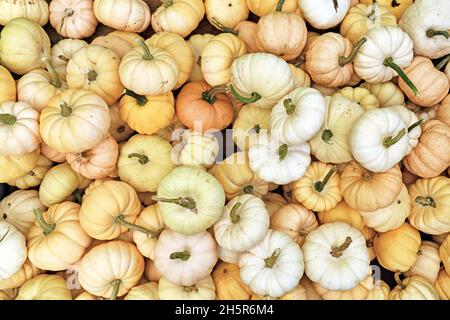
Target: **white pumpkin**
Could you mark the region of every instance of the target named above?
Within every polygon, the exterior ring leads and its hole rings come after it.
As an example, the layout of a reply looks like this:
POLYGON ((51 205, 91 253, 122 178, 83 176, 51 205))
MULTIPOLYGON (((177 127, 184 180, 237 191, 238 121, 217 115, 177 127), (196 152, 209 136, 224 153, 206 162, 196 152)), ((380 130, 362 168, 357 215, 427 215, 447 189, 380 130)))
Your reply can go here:
POLYGON ((213 238, 209 232, 205 231, 192 235, 183 235, 167 229, 161 233, 155 246, 155 264, 158 270, 160 270, 164 277, 172 283, 177 285, 190 286, 194 284, 210 274, 218 259, 217 246, 213 238))
POLYGON ((283 232, 273 230, 269 230, 266 235, 263 241, 251 249, 247 252, 242 254, 239 259, 239 264, 241 279, 249 286, 253 293, 264 296, 279 297, 292 290, 297 286, 303 274, 304 268, 303 256, 302 251, 299 246, 290 236, 283 232))
POLYGON ((447 0, 416 0, 404 13, 399 21, 399 25, 412 39, 414 43, 414 51, 417 56, 424 56, 434 60, 450 53, 450 2, 447 0))
POLYGON ((308 234, 302 247, 305 263, 305 272, 309 279, 320 284, 324 288, 330 290, 349 290, 354 288, 362 281, 367 278, 369 269, 369 256, 366 244, 366 240, 360 231, 343 222, 335 222, 323 224, 308 234))
POLYGON ((214 163, 219 152, 219 143, 216 137, 212 134, 206 133, 202 134, 192 130, 184 130, 181 141, 175 145, 173 149, 174 163, 185 165, 200 166, 207 168, 211 167, 214 163))
POLYGON ((304 17, 314 28, 319 29, 328 29, 337 26, 345 17, 347 13, 350 8, 351 0, 299 0, 298 3, 302 13, 304 17))
POLYGON ((268 230, 269 226, 269 214, 263 200, 256 196, 251 194, 244 194, 234 198, 225 206, 223 214, 221 218, 214 226, 214 234, 217 242, 221 247, 231 251, 244 251, 250 249, 262 241, 268 230))
POLYGON ((369 170, 375 172, 386 172, 395 166, 406 154, 409 147, 408 128, 398 113, 387 108, 368 110, 355 122, 350 135, 350 146, 353 157, 364 167, 369 170))
POLYGON ((277 137, 282 143, 291 144, 298 144, 303 143, 309 140, 318 132, 322 125, 325 118, 326 106, 324 98, 317 89, 309 88, 297 88, 281 99, 273 108, 271 114, 271 134, 277 137))
POLYGON ((191 286, 181 286, 174 284, 170 282, 164 277, 159 280, 158 291, 160 300, 215 300, 216 297, 215 292, 215 285, 212 278, 209 274, 208 276, 191 286))
POLYGON ((219 258, 220 260, 225 262, 234 264, 238 264, 239 260, 239 255, 240 257, 241 252, 228 250, 219 246, 218 248, 218 252, 219 258))
POLYGON ((409 142, 408 149, 406 155, 408 155, 417 145, 419 141, 420 136, 422 132, 420 125, 424 120, 419 119, 417 115, 402 105, 395 106, 387 107, 396 112, 400 117, 408 129, 408 138, 409 142))
POLYGON ((284 185, 299 179, 304 175, 311 161, 309 145, 306 143, 291 145, 281 143, 271 135, 266 133, 260 133, 251 143, 248 151, 250 168, 264 181, 275 183, 279 185, 284 185))
POLYGON ((26 243, 24 235, 19 232, 13 225, 9 223, 4 221, 0 221, 0 280, 6 279, 12 276, 19 271, 22 266, 27 258, 27 250, 26 243))

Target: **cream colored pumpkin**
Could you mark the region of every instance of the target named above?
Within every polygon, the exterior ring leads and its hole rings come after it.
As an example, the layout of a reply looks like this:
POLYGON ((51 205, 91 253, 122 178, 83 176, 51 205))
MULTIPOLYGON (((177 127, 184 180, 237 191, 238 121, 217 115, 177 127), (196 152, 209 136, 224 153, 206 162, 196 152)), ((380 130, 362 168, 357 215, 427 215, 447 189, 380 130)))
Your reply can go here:
POLYGON ((93 45, 98 45, 114 51, 121 60, 129 51, 138 46, 138 41, 144 41, 144 38, 138 34, 133 32, 115 30, 103 36, 96 37, 91 43, 93 45))
POLYGON ((60 78, 65 81, 67 72, 67 65, 70 60, 76 51, 88 45, 87 41, 76 39, 63 39, 54 45, 51 49, 51 63, 55 69, 60 78))
POLYGON ((214 164, 219 153, 219 140, 212 134, 206 133, 202 134, 191 130, 187 130, 181 135, 183 136, 182 141, 175 145, 173 151, 174 152, 173 157, 176 162, 182 165, 201 166, 205 168, 209 168, 214 164))
POLYGON ((16 84, 15 80, 7 69, 0 65, 0 104, 7 101, 16 101, 16 84))
POLYGON ((423 277, 419 276, 413 276, 406 278, 401 282, 399 278, 397 273, 396 276, 396 280, 398 284, 389 294, 389 300, 439 300, 438 294, 431 283, 423 277))
POLYGON ((6 279, 0 281, 0 290, 5 290, 17 288, 21 287, 24 283, 42 272, 43 271, 35 266, 27 259, 20 269, 20 270, 10 277, 6 279))
POLYGON ((112 136, 118 143, 122 142, 128 138, 133 135, 134 131, 121 117, 120 112, 120 108, 119 103, 109 106, 109 110, 110 118, 111 119, 109 132, 112 136))
POLYGON ((62 163, 66 161, 65 153, 61 153, 57 151, 51 147, 46 144, 42 140, 41 145, 41 153, 50 160, 57 163, 62 163))
POLYGON ((448 234, 445 239, 441 244, 439 250, 439 254, 442 262, 444 266, 446 272, 450 275, 450 237, 448 234))
POLYGON ((246 151, 254 138, 262 131, 270 129, 270 118, 271 114, 270 110, 262 109, 252 105, 245 105, 240 109, 237 117, 233 125, 233 139, 234 143, 238 146, 241 151, 246 151))
POLYGON ((302 68, 295 66, 298 64, 294 64, 296 65, 290 63, 289 66, 290 69, 293 74, 294 80, 294 86, 295 88, 304 87, 311 87, 311 79, 308 73, 306 73, 302 68))
POLYGON ((319 29, 328 29, 333 27, 339 24, 343 20, 347 13, 350 7, 350 0, 337 0, 333 1, 323 0, 302 0, 298 2, 298 3, 302 13, 304 17, 314 28, 319 29))
POLYGON ((14 300, 72 300, 72 297, 70 289, 67 286, 66 280, 62 277, 58 275, 40 274, 42 275, 38 275, 24 283, 21 287, 17 296, 14 300))
POLYGON ((389 82, 377 83, 373 83, 365 82, 359 86, 368 90, 378 99, 379 105, 381 108, 386 107, 398 105, 404 105, 405 101, 404 93, 401 90, 401 89, 392 82, 388 81, 389 82))
POLYGON ((216 20, 222 25, 229 28, 234 28, 240 22, 247 20, 249 14, 249 10, 247 5, 246 0, 232 0, 228 1, 214 0, 205 0, 205 12, 208 20, 212 25, 216 20))
POLYGON ((208 33, 206 34, 195 34, 191 36, 187 42, 193 54, 194 58, 194 64, 190 75, 189 76, 189 81, 205 81, 201 68, 201 53, 203 49, 207 44, 211 40, 216 36, 208 33))
POLYGON ((431 241, 422 241, 418 253, 417 252, 418 257, 415 264, 405 273, 405 276, 420 276, 426 279, 431 283, 435 283, 436 279, 438 278, 438 274, 440 270, 440 266, 441 260, 439 254, 439 245, 431 241))
POLYGON ((47 158, 41 153, 35 167, 28 172, 22 176, 7 182, 9 185, 18 187, 18 188, 23 190, 38 186, 41 182, 48 171, 53 166, 53 162, 47 158))
POLYGON ((0 183, 6 183, 10 181, 20 177, 24 175, 35 167, 39 158, 40 152, 40 148, 37 149, 29 153, 19 156, 4 156, 0 154, 0 168, 7 168, 7 170, 0 170, 0 183))
POLYGON ((369 290, 369 293, 367 297, 367 300, 388 300, 389 295, 390 291, 390 288, 388 284, 382 280, 375 280, 373 289, 369 290))
POLYGON ((154 252, 156 243, 157 243, 159 234, 164 230, 165 226, 163 220, 159 211, 158 205, 154 204, 144 209, 140 214, 134 223, 154 233, 155 236, 148 235, 144 233, 137 231, 133 231, 133 241, 136 245, 138 250, 143 256, 153 260, 155 259, 154 252))
POLYGON ((159 300, 158 285, 156 282, 150 282, 143 284, 132 288, 125 297, 124 300, 159 300))
POLYGON ((283 206, 289 203, 287 201, 281 194, 275 193, 270 192, 268 193, 262 197, 263 202, 264 201, 269 214, 269 216, 271 216, 276 212, 283 206))
POLYGON ((139 0, 94 0, 94 12, 96 17, 101 23, 117 30, 135 32, 143 32, 150 25, 151 15, 150 9, 145 1, 139 0))
POLYGON ((6 279, 12 276, 20 270, 25 261, 27 257, 27 249, 24 235, 17 230, 13 225, 5 221, 0 221, 0 280, 6 279))
POLYGON ((10 21, 17 18, 24 18, 37 23, 42 26, 48 23, 49 17, 49 7, 47 1, 43 0, 17 0, 11 1, 7 0, 0 2, 0 25, 5 25, 10 21))
POLYGON ((215 285, 213 280, 211 276, 208 276, 191 286, 181 286, 170 283, 166 278, 162 277, 159 281, 158 290, 160 299, 163 300, 215 300, 216 296, 215 289, 215 285))

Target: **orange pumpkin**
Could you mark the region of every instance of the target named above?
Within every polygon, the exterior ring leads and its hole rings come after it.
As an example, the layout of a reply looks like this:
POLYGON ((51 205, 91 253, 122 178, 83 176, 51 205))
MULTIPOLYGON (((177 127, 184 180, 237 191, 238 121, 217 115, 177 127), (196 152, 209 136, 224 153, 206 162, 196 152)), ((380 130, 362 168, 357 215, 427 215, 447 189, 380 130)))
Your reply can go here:
POLYGON ((437 111, 436 116, 436 120, 438 120, 444 123, 448 126, 450 126, 450 93, 442 102, 437 111))

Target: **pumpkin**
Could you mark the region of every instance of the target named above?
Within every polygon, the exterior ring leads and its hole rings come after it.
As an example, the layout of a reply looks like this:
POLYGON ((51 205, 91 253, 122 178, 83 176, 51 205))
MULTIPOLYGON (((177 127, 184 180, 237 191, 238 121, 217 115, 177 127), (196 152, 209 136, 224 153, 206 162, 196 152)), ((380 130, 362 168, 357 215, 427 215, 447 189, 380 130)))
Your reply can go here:
MULTIPOLYGON (((109 133, 118 143, 122 142, 130 137, 135 131, 122 119, 120 111, 120 103, 115 103, 109 107, 110 120, 110 124, 109 133)), ((134 106, 134 104, 131 105, 134 106)))
POLYGON ((295 65, 298 65, 296 64, 289 64, 290 69, 293 74, 294 80, 294 86, 295 88, 306 87, 311 87, 311 79, 308 73, 307 73, 301 68, 295 65))
POLYGON ((437 110, 436 116, 436 120, 438 120, 450 127, 450 95, 446 95, 448 96, 443 100, 441 104, 437 110))
POLYGON ((305 268, 305 273, 311 281, 316 282, 325 289, 330 290, 349 290, 354 288, 367 277, 369 266, 369 257, 365 239, 360 231, 343 222, 325 223, 309 233, 306 238, 302 248, 304 254, 305 268))
POLYGON ((233 264, 224 262, 219 262, 214 269, 212 273, 212 277, 216 288, 216 300, 249 300, 251 296, 251 292, 249 287, 241 280, 240 275, 240 270, 237 264, 233 264))
POLYGON ((35 266, 27 259, 22 266, 19 271, 10 277, 6 279, 0 280, 0 290, 5 290, 17 288, 21 286, 27 281, 32 278, 41 273, 42 271, 35 266))
POLYGON ((439 254, 442 262, 444 266, 446 272, 450 275, 450 237, 447 235, 445 239, 441 244, 439 250, 439 254))
POLYGON ((194 57, 194 64, 192 68, 191 73, 189 76, 189 81, 205 81, 201 68, 201 53, 203 49, 209 41, 213 39, 216 36, 206 33, 208 34, 195 34, 191 36, 187 42, 191 50, 194 57))
POLYGON ((423 108, 411 102, 407 102, 405 108, 413 112, 418 118, 422 120, 422 123, 426 122, 430 120, 436 119, 438 108, 439 110, 440 106, 439 104, 429 107, 425 107, 423 108))
POLYGON ((116 167, 116 163, 118 158, 119 150, 118 144, 112 136, 108 136, 92 149, 79 153, 67 153, 66 156, 67 161, 75 172, 79 173, 84 177, 90 179, 95 179, 104 178, 113 172, 116 167))
POLYGON ((349 138, 353 125, 364 112, 360 105, 339 94, 329 97, 325 97, 326 110, 325 117, 321 128, 309 142, 311 149, 311 153, 319 160, 326 163, 345 163, 352 160, 352 156, 350 151, 349 138))
POLYGON ((49 170, 42 181, 39 190, 39 198, 44 205, 48 207, 63 201, 86 182, 85 178, 73 170, 69 164, 65 162, 54 167, 49 170))
POLYGON ((302 251, 297 243, 287 234, 279 231, 269 230, 262 241, 247 252, 241 254, 239 258, 239 265, 241 278, 244 283, 248 285, 253 293, 260 295, 268 295, 272 297, 279 297, 295 288, 303 275, 304 267, 302 251), (285 276, 289 273, 289 277, 285 276))
POLYGON ((218 247, 218 255, 220 260, 225 262, 230 263, 237 264, 239 260, 239 255, 240 257, 241 252, 235 251, 231 251, 226 249, 219 246, 218 247))
POLYGON ((0 223, 0 251, 1 255, 0 264, 0 280, 6 279, 12 276, 19 271, 27 258, 27 248, 25 242, 25 237, 11 224, 7 222, 2 220, 0 223))
MULTIPOLYGON (((399 21, 403 14, 413 2, 414 0, 382 0, 377 0, 377 4, 380 6, 385 7, 398 19, 399 21)), ((372 4, 374 0, 359 0, 360 3, 365 4, 372 4)))
POLYGON ((78 39, 86 38, 90 36, 95 32, 98 22, 94 14, 93 7, 94 2, 91 0, 57 0, 51 2, 49 7, 50 13, 50 23, 57 32, 64 37, 78 39))
POLYGON ((71 290, 67 287, 66 280, 62 277, 58 275, 52 275, 42 274, 34 277, 26 282, 20 287, 19 292, 15 300, 72 300, 71 290))
POLYGON ((88 45, 87 41, 76 39, 63 39, 54 45, 51 49, 51 65, 53 66, 61 80, 66 80, 67 70, 67 65, 74 53, 80 49, 88 45))
POLYGON ((293 0, 279 1, 281 0, 246 0, 249 10, 257 16, 262 17, 276 11, 277 7, 281 7, 281 12, 294 13, 298 8, 297 1, 293 0))
POLYGON ((150 25, 151 15, 150 9, 145 1, 139 0, 121 0, 118 2, 114 0, 94 0, 94 9, 95 17, 103 24, 112 28, 123 31, 136 32, 143 32, 150 25))
POLYGON ((360 230, 366 238, 363 229, 367 228, 364 223, 363 219, 358 211, 352 208, 345 203, 345 201, 341 201, 335 207, 330 210, 320 212, 316 215, 320 224, 324 224, 336 222, 343 222, 348 224, 354 228, 360 230))
POLYGON ((0 142, 0 154, 7 156, 20 156, 38 149, 41 139, 39 133, 39 125, 38 121, 39 113, 26 102, 14 102, 11 101, 0 104, 0 142))
MULTIPOLYGON (((281 194, 269 192, 265 195, 262 198, 265 204, 270 217, 275 213, 282 207, 288 203, 287 201, 281 194)), ((277 228, 273 228, 271 229, 275 229, 277 228)))
POLYGON ((158 285, 156 282, 150 282, 143 284, 132 288, 124 298, 124 300, 159 300, 158 285))
POLYGON ((414 276, 408 277, 401 281, 398 273, 395 273, 395 278, 398 285, 389 293, 389 300, 439 300, 438 294, 431 283, 426 279, 420 276, 414 276))
POLYGON ((19 156, 4 156, 0 153, 0 168, 7 168, 7 170, 0 170, 0 183, 7 183, 7 182, 21 177, 31 170, 35 167, 39 158, 40 152, 40 147, 29 153, 19 156))
POLYGON ((438 235, 434 235, 433 234, 432 239, 435 243, 442 244, 445 240, 447 235, 450 234, 450 232, 448 233, 446 233, 438 235))
POLYGON ((144 260, 135 246, 128 242, 115 240, 98 245, 85 254, 81 262, 79 277, 80 284, 86 291, 94 295, 114 300, 118 297, 125 295, 132 288, 136 285, 142 276, 144 269, 144 260))
POLYGON ((133 48, 138 46, 138 41, 144 41, 144 38, 137 33, 124 31, 115 30, 103 36, 96 37, 91 43, 93 45, 97 45, 102 46, 115 52, 121 60, 127 52, 128 53, 133 48))
POLYGON ((270 109, 283 97, 294 89, 294 82, 293 75, 289 68, 289 65, 282 59, 271 54, 265 53, 252 53, 242 56, 234 61, 231 67, 231 84, 230 89, 239 101, 264 109, 270 109))
POLYGON ((223 187, 227 199, 229 200, 243 194, 253 194, 259 197, 264 196, 268 191, 268 183, 260 178, 251 170, 248 155, 244 152, 238 152, 231 155, 223 161, 217 163, 212 167, 211 172, 223 187))
POLYGON ((398 113, 387 108, 370 110, 364 113, 355 123, 351 131, 349 141, 353 157, 365 168, 374 172, 385 172, 393 168, 407 153, 409 144, 408 132, 408 128, 398 113))
POLYGON ((439 177, 428 179, 420 179, 410 186, 409 187, 409 194, 411 198, 412 207, 408 218, 412 226, 423 232, 433 235, 439 235, 450 231, 450 223, 448 215, 448 212, 450 204, 450 178, 439 176, 439 177))
POLYGON ((389 82, 377 83, 370 83, 366 82, 362 83, 360 87, 369 90, 377 99, 379 103, 380 108, 398 105, 404 105, 405 101, 404 94, 393 82, 387 81, 389 82))
POLYGON ((38 24, 43 27, 48 22, 49 18, 49 7, 47 2, 43 0, 17 0, 15 1, 1 1, 0 6, 0 25, 6 25, 10 21, 17 18, 25 18, 38 24))
POLYGON ((57 163, 62 163, 66 161, 65 153, 61 153, 57 151, 51 147, 46 144, 42 141, 40 146, 40 150, 42 154, 50 160, 57 163))
POLYGON ((323 97, 317 90, 310 88, 297 88, 283 98, 273 107, 270 118, 271 126, 270 130, 272 135, 276 137, 281 143, 292 144, 298 144, 303 143, 311 139, 320 129, 325 119, 326 107, 325 101, 323 97))
POLYGON ((186 128, 179 120, 175 115, 171 122, 170 123, 166 128, 160 130, 155 134, 172 144, 181 141, 182 134, 184 133, 186 128))
POLYGON ((240 22, 247 20, 249 13, 249 9, 247 5, 246 0, 233 0, 229 1, 205 0, 205 10, 206 16, 209 22, 214 25, 214 21, 217 21, 221 24, 229 28, 233 28, 240 22))
POLYGON ((421 106, 430 107, 440 102, 445 98, 449 91, 450 86, 449 84, 449 80, 445 74, 434 67, 433 62, 429 59, 424 57, 416 56, 408 67, 403 70, 412 82, 413 81, 419 91, 422 93, 417 97, 401 77, 399 80, 399 85, 402 90, 408 97, 411 101, 421 106))
POLYGON ((374 260, 376 257, 375 250, 374 252, 373 245, 373 241, 377 233, 375 230, 366 226, 364 226, 361 230, 362 233, 366 239, 366 245, 368 249, 369 253, 369 257, 370 261, 374 260))
POLYGON ((5 68, 2 66, 0 66, 0 104, 7 101, 15 101, 16 99, 16 83, 10 72, 5 68))
POLYGON ((44 67, 44 59, 50 57, 50 39, 41 26, 37 23, 24 18, 17 18, 7 23, 1 32, 0 43, 0 54, 2 61, 2 65, 12 72, 22 75, 34 69, 44 67))
POLYGON ((372 94, 369 90, 361 87, 346 87, 341 89, 334 93, 334 95, 340 95, 350 100, 359 104, 365 111, 377 108, 379 107, 379 102, 376 96, 372 94))
POLYGON ((426 279, 431 283, 435 283, 436 279, 438 278, 438 274, 440 270, 440 264, 441 260, 439 254, 439 245, 431 241, 423 241, 421 244, 417 253, 418 257, 415 264, 404 274, 407 276, 420 276, 426 279))
POLYGON ((238 146, 240 150, 244 151, 248 150, 249 146, 251 142, 260 131, 269 130, 270 128, 270 118, 271 114, 270 110, 262 109, 252 105, 246 105, 241 108, 235 121, 233 124, 233 137, 234 143, 238 146))
POLYGON ((408 223, 404 223, 400 227, 377 235, 374 240, 374 248, 378 261, 384 268, 394 272, 405 272, 411 268, 416 262, 421 241, 419 232, 408 223))
POLYGON ((405 125, 407 126, 408 130, 407 137, 408 135, 408 148, 406 154, 407 155, 416 147, 419 141, 419 138, 422 132, 420 125, 425 121, 423 119, 419 119, 415 113, 409 110, 402 105, 397 106, 393 106, 384 108, 384 109, 389 109, 395 111, 400 117, 405 125))
POLYGON ((70 202, 64 202, 50 207, 47 212, 43 213, 35 208, 34 212, 36 219, 35 225, 31 227, 27 235, 28 255, 31 262, 37 267, 44 270, 58 271, 67 269, 84 255, 86 248, 91 244, 91 239, 80 226, 78 214, 80 206, 78 204, 70 202))
POLYGON ((336 0, 332 1, 324 0, 300 0, 299 3, 299 7, 304 17, 314 28, 319 29, 328 29, 336 26, 343 20, 347 13, 350 7, 350 0, 336 0))
POLYGON ((435 281, 434 286, 441 300, 449 300, 450 298, 450 275, 449 275, 444 271, 446 270, 441 270, 438 275, 436 282, 435 281))
POLYGON ((311 161, 309 145, 306 143, 290 145, 281 143, 270 135, 266 133, 261 133, 251 144, 248 152, 250 168, 263 180, 269 182, 273 182, 280 185, 287 184, 301 178, 305 173, 311 161))
POLYGON ((99 298, 87 292, 84 291, 78 295, 74 300, 99 300, 99 298))
POLYGON ((162 275, 156 267, 154 261, 149 259, 146 260, 145 274, 146 278, 150 281, 153 281, 158 282, 162 277, 162 275))
POLYGON ((313 283, 313 287, 321 296, 323 300, 366 300, 370 292, 374 287, 374 281, 372 276, 367 277, 353 288, 348 290, 330 290, 323 287, 318 283, 313 283))
POLYGON ((176 232, 188 235, 192 235, 207 229, 219 220, 225 203, 225 194, 222 187, 215 177, 198 167, 181 166, 174 169, 162 179, 158 186, 157 197, 160 212, 167 227, 176 232))
POLYGON ((176 153, 177 163, 182 165, 201 166, 205 168, 211 167, 214 163, 219 152, 219 141, 214 135, 206 133, 207 134, 201 134, 194 131, 185 130, 187 131, 183 135, 183 140, 174 146, 174 150, 176 153))
POLYGON ((15 289, 0 290, 0 301, 10 300, 14 300, 18 293, 19 288, 13 288, 15 289))
POLYGON ((233 119, 233 110, 231 100, 222 92, 225 90, 222 86, 216 87, 212 87, 204 82, 190 82, 183 87, 176 100, 176 114, 178 119, 188 128, 201 133, 206 132, 219 131, 224 129, 230 124, 233 119))
POLYGON ((9 185, 18 187, 20 189, 27 189, 38 186, 41 182, 48 171, 53 165, 53 162, 41 154, 34 168, 22 176, 8 182, 9 185))
POLYGON ((53 97, 47 106, 41 112, 39 120, 40 124, 40 133, 42 138, 45 143, 59 152, 81 152, 91 149, 101 142, 108 131, 110 124, 110 120, 108 106, 102 98, 88 90, 82 89, 70 89, 64 91, 60 94, 53 97))
POLYGON ((314 213, 299 204, 290 203, 283 206, 274 213, 270 218, 270 229, 277 230, 286 233, 294 239, 297 242, 299 246, 302 246, 308 233, 315 229, 319 226, 318 222, 314 213))
POLYGON ((215 289, 215 285, 212 277, 208 275, 208 276, 191 286, 181 286, 173 284, 163 277, 159 281, 158 290, 160 299, 163 300, 215 300, 216 296, 215 289))
POLYGON ((137 248, 142 255, 153 260, 155 259, 154 254, 155 245, 157 241, 157 236, 161 233, 165 226, 160 213, 157 205, 150 205, 142 211, 138 217, 135 222, 137 225, 141 226, 154 233, 156 237, 148 236, 147 234, 137 231, 133 231, 133 242, 136 244, 137 248))
POLYGON ((404 158, 403 163, 409 171, 423 178, 431 178, 437 176, 445 170, 450 164, 450 127, 446 125, 438 120, 432 120, 425 123, 422 127, 422 135, 417 146, 409 155, 404 158))
POLYGON ((402 69, 410 65, 413 59, 413 43, 410 37, 400 28, 391 26, 384 26, 369 30, 365 37, 366 41, 362 46, 355 58, 353 63, 356 74, 361 78, 370 83, 374 83, 390 81, 394 76, 399 75, 406 83, 415 95, 419 95, 419 91, 413 82, 408 77, 402 69))
POLYGON ((225 207, 222 216, 214 226, 214 232, 215 238, 219 246, 228 250, 242 252, 250 249, 262 241, 269 227, 269 215, 264 203, 260 198, 250 194, 245 194, 233 198, 225 207))
POLYGON ((166 50, 148 45, 149 41, 136 40, 139 46, 134 48, 123 56, 119 69, 120 80, 125 87, 134 92, 140 95, 160 95, 169 92, 174 88, 178 81, 180 72, 180 68, 176 59, 166 50))
POLYGON ((382 280, 375 280, 374 283, 373 287, 369 292, 367 298, 367 300, 388 300, 388 297, 390 292, 390 288, 388 284, 382 280))
POLYGON ((175 166, 172 160, 172 147, 168 142, 154 135, 150 136, 146 135, 135 135, 122 145, 120 149, 120 153, 117 164, 119 177, 123 181, 128 183, 139 192, 147 192, 145 191, 155 192, 162 178, 170 172, 175 166))
POLYGON ((156 266, 167 280, 174 284, 182 286, 191 286, 210 274, 214 266, 217 262, 218 257, 216 244, 213 238, 209 232, 205 231, 192 235, 185 235, 169 230, 164 230, 160 235, 154 249, 155 261, 156 266))

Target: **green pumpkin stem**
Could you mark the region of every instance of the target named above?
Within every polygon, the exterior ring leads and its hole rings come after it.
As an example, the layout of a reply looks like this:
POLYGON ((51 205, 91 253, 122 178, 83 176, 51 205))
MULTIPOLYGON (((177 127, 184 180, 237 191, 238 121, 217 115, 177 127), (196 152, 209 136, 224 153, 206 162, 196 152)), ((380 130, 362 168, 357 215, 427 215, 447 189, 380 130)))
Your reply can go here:
POLYGON ((5 234, 0 237, 0 243, 4 240, 9 233, 10 232, 10 228, 8 227, 5 233, 5 234))
POLYGON ((352 241, 351 237, 346 237, 346 239, 343 244, 333 247, 330 253, 333 257, 337 258, 341 257, 344 251, 349 247, 352 242, 352 241))
POLYGON ((285 159, 288 153, 288 148, 287 144, 284 144, 280 146, 278 152, 280 162, 281 161, 285 159))
POLYGON ((183 261, 188 261, 191 255, 189 251, 185 250, 180 252, 175 252, 170 255, 170 259, 179 259, 183 261))
POLYGON ((198 209, 197 209, 195 200, 193 198, 189 197, 181 197, 172 199, 156 197, 152 197, 153 200, 158 202, 171 203, 175 204, 190 210, 194 212, 195 213, 197 213, 198 209))
POLYGON ((288 115, 292 115, 295 111, 296 107, 294 103, 293 105, 292 99, 288 98, 289 99, 285 99, 283 102, 284 107, 287 114, 288 115))
POLYGON ((430 30, 427 30, 426 34, 428 38, 432 38, 436 36, 443 36, 447 39, 449 39, 450 38, 450 34, 449 31, 445 30, 437 30, 437 31, 433 29, 428 29, 430 30))
POLYGON ((406 289, 406 286, 405 286, 400 278, 401 273, 400 272, 397 272, 394 274, 394 278, 397 284, 402 290, 406 289))
POLYGON ((388 137, 384 139, 383 144, 384 147, 387 148, 391 147, 393 145, 402 139, 403 137, 407 132, 407 130, 406 129, 402 129, 395 137, 388 137))
POLYGON ((247 98, 240 95, 236 90, 233 85, 230 84, 229 88, 231 92, 237 100, 246 104, 251 104, 256 102, 261 99, 261 95, 255 92, 253 92, 250 98, 247 98))
POLYGON ((202 99, 210 104, 214 104, 216 100, 216 99, 215 95, 219 93, 226 93, 227 91, 227 86, 225 85, 219 85, 214 87, 202 93, 202 99))
POLYGON ((285 2, 285 0, 279 0, 276 7, 276 12, 281 12, 285 2))
POLYGON ((149 158, 145 155, 140 154, 136 153, 132 153, 128 155, 128 158, 134 158, 132 157, 138 158, 140 164, 144 165, 145 164, 149 162, 149 158))
POLYGON ((14 115, 3 113, 4 114, 0 114, 0 122, 2 122, 6 125, 12 125, 16 123, 17 119, 14 115))
POLYGON ((60 104, 61 111, 61 115, 64 117, 68 117, 70 116, 72 112, 72 109, 65 101, 61 101, 63 102, 60 104))
POLYGON ((420 95, 418 90, 414 83, 413 83, 402 69, 400 66, 399 66, 394 62, 392 57, 389 57, 384 60, 383 65, 392 69, 396 71, 398 75, 402 78, 415 95, 418 96, 420 95))
POLYGON ((277 260, 281 253, 281 249, 279 248, 278 248, 274 250, 271 256, 265 259, 265 267, 270 268, 272 268, 275 264, 277 260))
POLYGON ((54 87, 59 88, 62 86, 62 83, 60 78, 53 66, 50 60, 51 59, 46 58, 45 60, 44 58, 44 62, 46 66, 46 67, 52 78, 52 79, 50 82, 54 87))
POLYGON ((428 197, 418 196, 415 198, 415 202, 423 206, 430 206, 434 208, 437 206, 435 201, 432 197, 428 197))
POLYGON ((318 192, 322 192, 327 183, 332 176, 336 171, 337 170, 336 166, 333 166, 328 172, 325 177, 322 181, 316 181, 314 184, 314 189, 318 192))
POLYGON ((363 45, 367 42, 367 38, 365 37, 363 37, 356 43, 348 57, 343 56, 339 57, 339 65, 342 67, 350 63, 352 63, 356 56, 359 51, 363 45))
POLYGON ((71 60, 70 59, 63 55, 58 55, 58 60, 59 58, 62 62, 63 61, 67 63, 71 60))
POLYGON ((440 61, 438 65, 435 67, 439 70, 442 70, 448 63, 450 60, 450 54, 448 55, 447 55, 444 59, 440 61))
POLYGON ((240 220, 240 216, 241 215, 237 214, 237 211, 242 204, 239 202, 233 206, 233 207, 230 213, 230 217, 233 224, 238 223, 240 220))
POLYGON ((184 286, 183 289, 184 291, 189 293, 194 292, 192 291, 198 292, 198 288, 194 285, 190 286, 184 286))
POLYGON ((332 143, 331 142, 331 140, 333 136, 333 132, 331 130, 327 129, 325 130, 324 130, 321 137, 324 142, 328 144, 332 143))
POLYGON ((212 25, 221 31, 226 33, 230 33, 236 36, 238 36, 239 32, 236 30, 228 27, 221 23, 217 18, 213 17, 211 20, 212 25))
POLYGON ((122 281, 120 279, 116 279, 111 282, 112 289, 113 287, 113 292, 112 292, 110 300, 116 300, 117 298, 120 287, 122 281))
POLYGON ((169 7, 173 5, 173 0, 161 0, 162 4, 163 2, 164 7, 168 8, 169 7))
POLYGON ((140 47, 144 50, 143 60, 147 60, 148 61, 154 59, 154 58, 151 54, 150 50, 146 43, 142 40, 141 39, 137 39, 136 41, 140 47))
POLYGON ((46 235, 46 236, 54 231, 56 225, 54 224, 49 224, 46 222, 40 209, 33 209, 33 210, 35 217, 36 222, 38 225, 43 231, 44 235, 46 235))
POLYGON ((159 235, 162 230, 160 230, 156 232, 154 232, 136 224, 126 221, 124 215, 120 215, 115 219, 115 223, 119 224, 131 230, 140 232, 145 234, 149 237, 157 239, 159 235))
POLYGON ((248 185, 244 187, 243 190, 245 194, 253 194, 254 190, 254 187, 252 185, 248 185))
POLYGON ((417 127, 421 125, 424 121, 424 119, 420 119, 420 120, 414 123, 410 126, 408 128, 408 133, 415 129, 417 127))
POLYGON ((144 106, 147 104, 148 100, 144 95, 139 95, 132 91, 128 89, 125 89, 125 93, 124 94, 133 98, 136 100, 139 106, 144 106))

